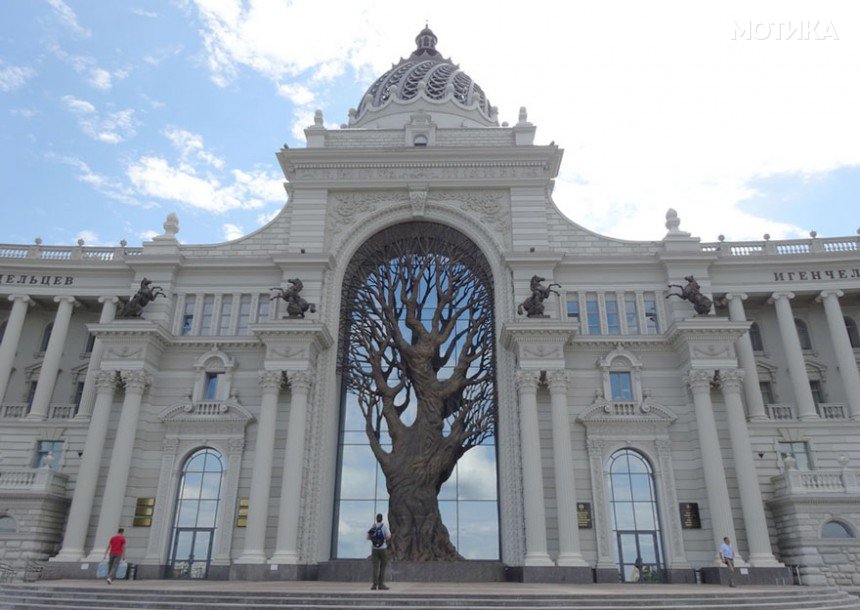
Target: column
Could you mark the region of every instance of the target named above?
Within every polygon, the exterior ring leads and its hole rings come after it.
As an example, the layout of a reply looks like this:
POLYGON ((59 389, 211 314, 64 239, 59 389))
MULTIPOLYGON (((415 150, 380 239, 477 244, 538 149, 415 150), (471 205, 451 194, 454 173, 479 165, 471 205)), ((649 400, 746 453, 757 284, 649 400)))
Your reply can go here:
POLYGON ((558 529, 559 529, 559 555, 556 563, 560 566, 588 566, 581 554, 577 518, 575 478, 567 395, 569 376, 566 370, 547 371, 547 380, 550 392, 552 412, 554 472, 556 488, 558 529))
POLYGON ((313 377, 310 372, 303 371, 289 374, 291 397, 285 458, 282 478, 276 550, 269 563, 276 564, 294 564, 299 562, 298 547, 298 529, 304 458, 304 446, 307 405, 313 377))
POLYGON ((125 387, 125 395, 112 451, 107 475, 94 545, 88 560, 96 561, 102 556, 103 550, 111 536, 115 534, 119 526, 126 494, 127 484, 143 393, 151 382, 151 376, 144 371, 121 371, 121 379, 125 387))
POLYGON ((9 295, 8 300, 12 302, 12 307, 0 348, 0 404, 2 404, 10 377, 28 306, 33 303, 29 295, 9 295))
MULTIPOLYGON (((761 421, 767 418, 761 392, 754 354, 749 333, 745 333, 735 343, 739 363, 744 372, 743 388, 750 421, 761 421)), ((730 293, 725 295, 728 304, 730 321, 747 321, 744 309, 743 302, 748 296, 743 293, 730 293)))
POLYGON ((808 379, 805 362, 802 352, 791 307, 789 302, 795 295, 790 292, 775 292, 768 302, 775 305, 776 312, 783 346, 787 360, 791 381, 793 386, 797 410, 797 415, 800 420, 813 420, 818 418, 808 379))
POLYGON ((278 399, 283 382, 283 371, 266 371, 260 375, 259 380, 263 390, 260 415, 258 423, 253 469, 249 499, 249 511, 245 537, 245 546, 242 554, 235 563, 265 563, 265 541, 272 470, 272 458, 274 450, 278 399))
POLYGON ((755 567, 779 567, 783 566, 773 556, 759 482, 741 400, 741 389, 745 371, 737 369, 733 370, 720 370, 720 384, 726 408, 730 439, 742 510, 749 549, 749 563, 755 567))
POLYGON ((45 419, 48 414, 49 404, 53 394, 62 354, 64 348, 73 309, 78 303, 73 296, 57 296, 53 300, 58 303, 58 307, 50 337, 40 371, 37 385, 28 417, 30 419, 45 419))
POLYGON ((820 293, 816 300, 823 303, 830 334, 845 392, 848 406, 851 416, 855 420, 860 419, 860 376, 846 327, 839 300, 845 294, 840 290, 825 290, 820 293))
MULTIPOLYGON (((53 561, 81 561, 84 556, 84 549, 96 490, 111 408, 113 404, 117 381, 117 371, 98 371, 95 376, 96 398, 91 421, 89 425, 64 535, 62 549, 53 561)), ((96 540, 96 550, 101 542, 96 540)))
POLYGON ((695 409, 700 448, 713 536, 715 565, 721 565, 718 554, 723 537, 727 536, 732 540, 733 544, 737 543, 733 522, 731 506, 710 394, 714 370, 689 370, 685 380, 691 390, 695 409))
POLYGON ((526 539, 525 566, 553 566, 547 551, 546 523, 544 501, 544 494, 537 408, 537 390, 541 371, 531 371, 519 370, 515 376, 519 395, 523 487, 526 539))
MULTIPOLYGON (((93 345, 78 411, 76 419, 89 419, 92 413, 96 390, 96 379, 104 352, 104 345, 101 339, 96 337, 93 345)), ((98 299, 102 306, 99 324, 105 324, 114 320, 116 312, 116 305, 119 299, 114 296, 103 296, 98 299)))

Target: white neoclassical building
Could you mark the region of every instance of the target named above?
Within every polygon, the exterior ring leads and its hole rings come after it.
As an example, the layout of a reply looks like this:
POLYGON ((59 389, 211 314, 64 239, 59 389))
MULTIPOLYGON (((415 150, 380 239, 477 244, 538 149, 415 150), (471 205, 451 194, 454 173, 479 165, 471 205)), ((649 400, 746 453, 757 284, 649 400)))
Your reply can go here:
POLYGON ((386 487, 339 371, 343 291, 351 259, 368 240, 399 225, 456 231, 479 251, 492 275, 496 370, 495 434, 465 454, 439 493, 440 510, 453 542, 466 560, 455 573, 470 578, 592 582, 628 579, 638 555, 655 578, 678 582, 717 578, 717 550, 724 535, 735 543, 743 572, 757 582, 783 582, 794 570, 804 583, 860 584, 860 374, 860 240, 856 237, 708 244, 684 231, 674 210, 666 215, 667 234, 660 241, 623 241, 595 234, 562 216, 551 197, 563 150, 538 142, 523 108, 515 125, 501 124, 483 89, 435 49, 436 37, 426 29, 418 35, 416 50, 376 81, 340 129, 326 129, 320 113, 306 130, 307 148, 277 151, 289 198, 280 215, 255 233, 225 244, 180 245, 176 215, 168 217, 163 234, 137 248, 66 247, 42 245, 0 245, 0 562, 22 570, 27 562, 45 562, 44 576, 92 576, 109 536, 124 526, 139 578, 344 578, 369 551, 363 535, 374 514, 387 510, 386 487), (543 318, 517 313, 535 275, 561 287, 545 301, 543 318), (164 291, 135 318, 120 318, 117 313, 145 277, 164 291), (270 289, 299 278, 303 297, 316 307, 292 318, 270 289), (714 305, 702 315, 681 298, 666 298, 692 275, 714 305))

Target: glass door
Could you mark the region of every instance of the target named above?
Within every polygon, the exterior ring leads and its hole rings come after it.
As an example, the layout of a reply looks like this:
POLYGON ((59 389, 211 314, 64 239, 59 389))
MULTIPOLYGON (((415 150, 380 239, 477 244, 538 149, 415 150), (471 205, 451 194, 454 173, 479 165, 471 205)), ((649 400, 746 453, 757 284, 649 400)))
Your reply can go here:
POLYGON ((171 574, 172 578, 189 579, 206 579, 211 558, 212 544, 214 536, 214 528, 176 528, 171 561, 171 574))
POLYGON ((662 571, 658 554, 658 533, 654 531, 639 531, 617 531, 617 537, 619 564, 624 582, 662 582, 662 571), (633 573, 637 558, 641 558, 642 562, 641 572, 638 579, 634 580, 633 573))

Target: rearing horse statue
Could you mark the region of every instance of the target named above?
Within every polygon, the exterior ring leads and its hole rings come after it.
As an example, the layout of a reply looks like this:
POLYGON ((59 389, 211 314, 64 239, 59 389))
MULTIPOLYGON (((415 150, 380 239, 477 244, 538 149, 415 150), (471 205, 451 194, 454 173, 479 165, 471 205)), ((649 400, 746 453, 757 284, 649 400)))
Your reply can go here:
POLYGON ((163 290, 160 286, 152 286, 152 281, 143 277, 139 288, 135 295, 130 298, 128 302, 124 304, 118 316, 121 318, 136 318, 141 316, 143 308, 148 304, 156 299, 157 296, 166 296, 163 290))
POLYGON ((558 295, 560 293, 552 288, 561 286, 557 283, 552 283, 545 287, 541 283, 546 279, 535 274, 530 281, 531 296, 521 303, 516 310, 520 316, 525 312, 529 318, 536 317, 546 317, 544 313, 544 302, 552 292, 558 295))
POLYGON ((667 300, 670 296, 675 296, 688 301, 692 304, 697 314, 701 315, 705 315, 710 313, 713 303, 711 299, 701 293, 700 286, 693 276, 689 275, 684 278, 687 282, 685 286, 674 284, 669 284, 668 288, 676 287, 681 289, 681 294, 671 293, 666 296, 667 300))
POLYGON ((272 296, 270 300, 279 299, 283 299, 286 303, 287 311, 289 318, 304 318, 306 312, 316 313, 316 308, 315 304, 309 302, 299 295, 303 288, 303 284, 300 279, 296 278, 287 280, 291 286, 286 289, 279 287, 274 287, 270 289, 278 292, 272 296))

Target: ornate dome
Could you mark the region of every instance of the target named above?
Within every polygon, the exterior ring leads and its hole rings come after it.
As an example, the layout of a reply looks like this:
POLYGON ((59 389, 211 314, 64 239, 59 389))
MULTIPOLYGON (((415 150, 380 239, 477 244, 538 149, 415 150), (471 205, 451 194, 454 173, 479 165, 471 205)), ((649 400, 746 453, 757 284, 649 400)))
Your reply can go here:
POLYGON ((416 37, 416 49, 407 59, 402 59, 374 82, 362 99, 357 111, 350 110, 350 127, 361 127, 379 116, 402 112, 415 101, 424 99, 431 103, 430 111, 441 111, 444 104, 453 102, 456 114, 484 126, 498 126, 496 109, 492 107, 482 88, 448 59, 442 57, 436 49, 437 36, 426 26, 416 37), (384 108, 390 112, 382 112, 384 108))

